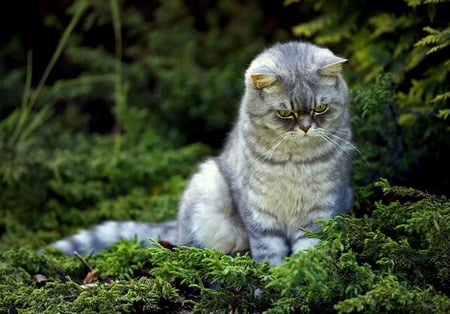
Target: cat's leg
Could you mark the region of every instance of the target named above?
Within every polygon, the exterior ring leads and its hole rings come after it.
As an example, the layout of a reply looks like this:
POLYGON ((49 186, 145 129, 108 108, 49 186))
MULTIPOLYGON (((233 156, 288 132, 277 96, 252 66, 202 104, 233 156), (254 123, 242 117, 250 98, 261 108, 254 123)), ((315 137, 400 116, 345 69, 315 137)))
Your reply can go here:
POLYGON ((267 260, 271 266, 277 266, 282 264, 285 257, 289 255, 289 247, 287 241, 285 237, 281 235, 271 234, 268 232, 261 232, 255 231, 250 237, 250 241, 251 255, 254 260, 258 262, 263 262, 267 260))
MULTIPOLYGON (((341 196, 336 196, 336 200, 329 202, 335 205, 333 209, 321 210, 313 216, 314 218, 312 222, 305 226, 305 228, 311 231, 317 231, 321 228, 315 221, 318 219, 330 219, 335 216, 341 214, 348 212, 353 203, 353 191, 351 187, 348 187, 342 191, 344 191, 341 196)), ((314 247, 320 241, 317 239, 308 237, 304 231, 296 230, 291 238, 291 243, 292 253, 305 250, 314 247)), ((326 208, 326 205, 323 206, 326 208)))
POLYGON ((233 254, 239 252, 248 250, 248 238, 247 233, 240 218, 233 205, 230 190, 215 160, 209 159, 200 165, 200 171, 193 176, 186 189, 180 204, 178 219, 179 223, 179 243, 183 245, 217 249, 229 254, 233 254))
MULTIPOLYGON (((306 232, 302 231, 297 227, 296 230, 291 230, 290 243, 291 250, 291 254, 300 251, 302 251, 313 247, 320 241, 316 238, 312 238, 308 236, 306 232)), ((321 228, 315 221, 318 219, 324 219, 331 218, 332 210, 322 210, 324 211, 319 211, 313 214, 311 212, 311 222, 304 224, 303 222, 303 227, 308 230, 313 232, 317 231, 321 228)))
POLYGON ((316 238, 313 238, 307 237, 306 233, 302 231, 297 231, 299 232, 296 232, 291 242, 291 247, 292 253, 305 250, 313 247, 320 241, 316 238))
POLYGON ((277 218, 271 211, 266 209, 255 199, 250 196, 246 204, 242 206, 241 210, 246 226, 249 231, 250 249, 252 258, 258 262, 268 261, 270 265, 275 266, 282 264, 284 257, 290 254, 289 243, 284 228, 277 218))

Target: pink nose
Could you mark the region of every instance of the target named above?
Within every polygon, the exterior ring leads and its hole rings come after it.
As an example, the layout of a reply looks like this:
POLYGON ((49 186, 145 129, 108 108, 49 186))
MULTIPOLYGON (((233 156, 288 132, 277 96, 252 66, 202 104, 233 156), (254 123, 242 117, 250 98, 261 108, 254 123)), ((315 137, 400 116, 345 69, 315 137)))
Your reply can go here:
POLYGON ((299 128, 305 132, 306 133, 307 133, 311 126, 309 125, 302 125, 304 126, 299 126, 299 128))

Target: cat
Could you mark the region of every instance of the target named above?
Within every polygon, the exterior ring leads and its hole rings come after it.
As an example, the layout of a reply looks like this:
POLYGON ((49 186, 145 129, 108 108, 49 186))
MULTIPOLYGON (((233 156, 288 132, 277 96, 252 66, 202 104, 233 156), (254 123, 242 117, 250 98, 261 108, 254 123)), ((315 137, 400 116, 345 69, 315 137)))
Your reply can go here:
POLYGON ((218 249, 230 255, 250 250, 251 257, 258 262, 266 260, 272 265, 280 265, 286 256, 298 251, 313 247, 318 240, 307 236, 300 228, 319 230, 316 219, 328 219, 345 212, 351 207, 353 200, 351 181, 352 132, 350 125, 350 113, 347 106, 348 88, 341 74, 346 59, 334 55, 330 50, 305 42, 294 41, 286 43, 278 43, 262 52, 254 58, 245 73, 245 91, 241 101, 237 119, 219 156, 205 160, 188 183, 180 202, 178 220, 160 224, 133 222, 107 222, 51 245, 68 253, 83 248, 98 250, 122 238, 134 238, 148 242, 148 238, 160 238, 175 244, 218 249))

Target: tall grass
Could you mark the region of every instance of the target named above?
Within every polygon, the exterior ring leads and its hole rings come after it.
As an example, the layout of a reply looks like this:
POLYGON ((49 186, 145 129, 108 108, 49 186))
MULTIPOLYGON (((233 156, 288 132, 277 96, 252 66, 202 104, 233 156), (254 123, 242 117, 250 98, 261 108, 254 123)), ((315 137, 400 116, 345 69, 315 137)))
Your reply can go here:
POLYGON ((125 108, 126 98, 126 94, 124 91, 122 79, 122 45, 121 22, 118 1, 116 0, 110 0, 110 4, 111 8, 115 42, 115 55, 116 59, 115 64, 115 75, 114 88, 115 110, 115 116, 118 121, 116 123, 115 145, 114 150, 117 154, 120 150, 122 142, 122 137, 120 133, 120 120, 121 114, 125 108))
POLYGON ((85 11, 87 7, 85 2, 81 2, 63 33, 52 56, 43 73, 35 89, 33 91, 31 86, 32 76, 32 52, 28 52, 25 86, 21 105, 17 119, 17 123, 9 142, 12 145, 18 145, 28 139, 35 129, 41 125, 50 117, 52 104, 45 104, 36 114, 32 115, 36 102, 44 87, 51 72, 64 50, 71 34, 85 11))

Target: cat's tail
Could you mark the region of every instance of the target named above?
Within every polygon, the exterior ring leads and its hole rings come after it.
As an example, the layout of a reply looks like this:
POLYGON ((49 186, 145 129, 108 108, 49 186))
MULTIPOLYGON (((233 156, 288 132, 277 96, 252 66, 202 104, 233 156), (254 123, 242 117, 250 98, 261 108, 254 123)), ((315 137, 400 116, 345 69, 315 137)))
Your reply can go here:
POLYGON ((177 221, 171 221, 160 223, 147 223, 132 221, 107 221, 89 229, 81 231, 74 235, 57 241, 48 246, 57 248, 67 254, 74 254, 75 251, 81 254, 89 254, 97 252, 106 248, 110 245, 118 242, 122 239, 136 240, 147 246, 151 246, 150 238, 157 240, 163 240, 175 245, 178 243, 177 234, 177 221))

